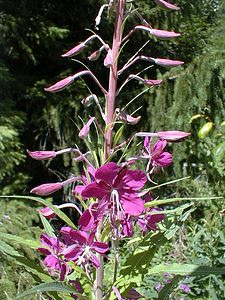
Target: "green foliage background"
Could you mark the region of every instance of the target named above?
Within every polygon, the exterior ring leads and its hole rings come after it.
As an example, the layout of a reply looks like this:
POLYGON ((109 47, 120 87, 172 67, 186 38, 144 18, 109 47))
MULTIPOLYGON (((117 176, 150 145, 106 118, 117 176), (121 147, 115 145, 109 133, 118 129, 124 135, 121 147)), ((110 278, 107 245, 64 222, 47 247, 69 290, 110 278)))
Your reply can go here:
MULTIPOLYGON (((102 1, 86 0, 69 1, 21 0, 1 0, 0 31, 1 36, 0 61, 0 194, 28 194, 31 187, 49 181, 61 180, 78 171, 78 166, 73 164, 70 155, 47 163, 36 162, 26 158, 25 149, 35 150, 56 149, 73 146, 79 142, 77 136, 78 130, 75 124, 82 125, 77 116, 84 117, 94 112, 95 108, 91 105, 85 112, 79 103, 87 94, 87 85, 95 94, 99 92, 91 81, 80 81, 62 93, 54 95, 45 94, 43 88, 63 77, 83 68, 77 63, 60 58, 63 52, 89 35, 85 28, 94 28, 94 20, 102 1)), ((225 147, 224 134, 224 99, 225 77, 224 41, 223 34, 225 29, 223 0, 175 1, 181 8, 180 12, 170 13, 157 9, 152 1, 134 1, 143 15, 154 27, 184 32, 178 41, 165 42, 152 40, 145 50, 145 54, 154 57, 166 57, 186 61, 185 66, 169 71, 162 69, 147 71, 145 76, 163 78, 165 83, 157 89, 151 89, 141 97, 141 113, 142 119, 136 130, 183 130, 192 132, 191 138, 185 143, 173 145, 174 165, 166 174, 166 181, 191 174, 192 179, 171 188, 162 189, 163 196, 202 196, 210 196, 223 195, 225 147), (210 120, 214 125, 204 138, 199 138, 198 132, 210 120), (191 118, 198 114, 203 115, 190 123, 191 118)), ((222 201, 215 202, 207 201, 196 205, 197 209, 189 221, 190 226, 184 229, 185 249, 181 250, 190 262, 203 258, 213 265, 222 265, 220 246, 222 231, 222 201)), ((38 235, 38 220, 33 208, 27 203, 1 200, 1 231, 26 237, 38 235)), ((12 296, 19 291, 21 279, 13 262, 2 258, 1 263, 2 274, 0 282, 1 297, 7 300, 4 290, 10 291, 12 296)), ((222 283, 218 281, 213 289, 213 278, 201 280, 202 289, 195 291, 194 299, 223 299, 222 283), (206 285, 206 280, 210 281, 210 292, 202 291, 206 285)), ((126 46, 122 55, 126 62, 149 37, 145 34, 137 34, 126 46)), ((100 72, 102 59, 96 64, 87 61, 86 56, 98 45, 94 45, 88 52, 82 53, 81 58, 98 76, 102 83, 107 85, 107 69, 100 72)), ((118 107, 124 104, 145 88, 136 83, 128 86, 128 90, 122 94, 118 101, 118 107)), ((100 27, 103 32, 104 39, 110 43, 112 28, 105 20, 100 27)), ((23 277, 22 291, 30 280, 29 275, 20 267, 23 277)), ((182 261, 183 255, 174 254, 175 249, 164 249, 182 261)), ((137 21, 133 18, 127 26, 127 31, 137 21)), ((129 109, 130 114, 137 106, 135 102, 129 109)), ((159 254, 158 260, 166 256, 163 252, 159 254)), ((35 253, 25 253, 29 257, 34 257, 35 253)), ((53 201, 60 202, 60 195, 53 201)), ((179 236, 175 236, 175 242, 179 241, 179 236)), ((147 67, 143 62, 138 66, 147 67)), ((133 66, 132 73, 138 68, 133 66)))

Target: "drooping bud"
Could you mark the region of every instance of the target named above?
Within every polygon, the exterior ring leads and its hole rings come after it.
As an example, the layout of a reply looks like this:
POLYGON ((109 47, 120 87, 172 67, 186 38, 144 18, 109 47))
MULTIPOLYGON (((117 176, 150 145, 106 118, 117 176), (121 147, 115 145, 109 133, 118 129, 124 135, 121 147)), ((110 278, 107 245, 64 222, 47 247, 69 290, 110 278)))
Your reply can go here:
POLYGON ((141 116, 136 117, 132 117, 132 116, 127 114, 125 111, 117 109, 117 112, 119 120, 121 120, 122 121, 130 124, 133 125, 137 124, 140 121, 141 117, 141 116))
POLYGON ((44 90, 52 93, 59 92, 64 89, 68 86, 73 83, 74 80, 74 76, 69 76, 62 80, 49 87, 44 89, 44 90))
POLYGON ((112 67, 113 63, 113 61, 112 50, 110 49, 108 49, 108 52, 104 60, 104 66, 108 68, 112 67))
POLYGON ((187 137, 190 136, 190 133, 179 131, 162 131, 164 132, 159 132, 157 133, 159 138, 164 139, 171 142, 177 142, 181 141, 187 137))
POLYGON ((46 196, 51 194, 61 189, 62 189, 63 185, 62 183, 58 182, 56 183, 51 183, 43 184, 34 188, 29 192, 32 193, 33 193, 40 196, 46 196))
POLYGON ((166 67, 170 68, 179 66, 185 63, 182 61, 175 60, 165 59, 157 58, 155 59, 154 60, 155 64, 160 65, 158 66, 166 67))
POLYGON ((81 43, 79 44, 68 51, 66 53, 62 54, 62 57, 70 57, 80 54, 86 47, 87 46, 83 43, 81 43))
POLYGON ((88 60, 93 61, 99 60, 98 59, 100 56, 101 52, 102 51, 98 50, 94 52, 88 57, 88 60))
POLYGON ((140 25, 139 25, 135 27, 135 30, 142 30, 146 31, 151 34, 157 38, 165 40, 167 39, 179 37, 182 34, 176 32, 163 30, 150 28, 151 27, 140 25))
POLYGON ((52 209, 48 207, 45 207, 45 208, 38 210, 44 217, 50 220, 51 219, 56 215, 52 209))
POLYGON ((178 37, 182 34, 171 31, 168 31, 156 29, 150 29, 150 33, 157 38, 165 40, 168 39, 178 37))
POLYGON ((151 86, 156 86, 161 84, 162 82, 162 80, 156 80, 150 79, 146 79, 142 82, 146 85, 151 86))
POLYGON ((154 0, 157 5, 166 10, 179 10, 180 8, 175 5, 174 5, 163 0, 154 0))
POLYGON ((29 155, 31 157, 36 160, 46 160, 52 158, 54 158, 56 156, 56 152, 54 151, 31 151, 27 150, 27 152, 29 155))
POLYGON ((181 141, 187 137, 190 136, 190 133, 179 131, 163 131, 161 132, 154 133, 148 132, 139 132, 135 134, 136 136, 143 137, 157 137, 163 140, 169 141, 172 142, 177 142, 181 141))
POLYGON ((93 122, 95 119, 95 117, 91 117, 88 122, 84 125, 82 129, 80 130, 79 135, 80 138, 83 139, 87 136, 90 130, 90 126, 93 122))

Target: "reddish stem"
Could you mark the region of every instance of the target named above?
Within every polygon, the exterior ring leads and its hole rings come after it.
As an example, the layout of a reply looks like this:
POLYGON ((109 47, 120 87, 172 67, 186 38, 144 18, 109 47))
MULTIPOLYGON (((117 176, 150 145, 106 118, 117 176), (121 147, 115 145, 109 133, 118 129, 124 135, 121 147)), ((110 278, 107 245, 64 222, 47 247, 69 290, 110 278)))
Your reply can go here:
POLYGON ((113 120, 115 109, 116 94, 118 74, 118 59, 120 47, 122 39, 122 25, 126 0, 120 0, 117 7, 115 26, 114 34, 113 39, 112 54, 113 60, 113 64, 110 69, 109 82, 109 88, 108 95, 106 98, 106 132, 105 137, 104 156, 104 160, 107 160, 111 153, 112 147, 113 120))

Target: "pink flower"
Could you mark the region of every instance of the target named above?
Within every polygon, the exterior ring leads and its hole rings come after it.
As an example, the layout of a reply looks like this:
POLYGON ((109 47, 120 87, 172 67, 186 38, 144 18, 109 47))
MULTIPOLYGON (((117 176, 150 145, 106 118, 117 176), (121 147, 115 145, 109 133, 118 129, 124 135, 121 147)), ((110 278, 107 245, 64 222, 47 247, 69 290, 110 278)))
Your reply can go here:
POLYGON ((80 130, 79 135, 80 138, 83 139, 87 136, 90 130, 90 126, 93 122, 95 119, 95 117, 91 117, 88 122, 84 125, 82 129, 80 130))
POLYGON ((68 86, 73 83, 74 79, 74 76, 70 76, 66 78, 62 80, 61 80, 53 85, 47 88, 45 88, 45 92, 46 91, 53 93, 58 92, 64 89, 68 86))
POLYGON ((156 64, 163 67, 167 67, 171 68, 172 67, 176 67, 181 65, 185 63, 182 61, 173 60, 167 59, 157 58, 155 59, 154 60, 155 64, 156 64))
POLYGON ((51 183, 43 184, 34 188, 29 192, 32 193, 33 193, 40 196, 46 196, 51 194, 61 189, 62 189, 63 185, 61 182, 57 182, 55 183, 51 183))
POLYGON ((154 231, 158 230, 157 229, 157 223, 162 222, 160 221, 164 220, 164 216, 163 212, 161 208, 149 208, 145 210, 147 211, 142 216, 138 217, 137 223, 142 229, 144 234, 151 230, 154 231), (160 212, 158 211, 162 211, 162 214, 154 214, 154 212, 160 212))
POLYGON ((47 246, 47 248, 41 248, 43 247, 38 248, 38 251, 47 257, 44 260, 44 264, 48 269, 48 271, 52 277, 53 276, 55 275, 55 271, 59 271, 60 273, 60 279, 62 282, 65 278, 65 275, 69 273, 70 272, 70 268, 66 263, 66 262, 61 259, 61 254, 65 247, 65 244, 53 237, 50 237, 42 233, 41 237, 41 241, 44 246, 47 246))
POLYGON ((48 159, 53 158, 56 156, 56 152, 54 151, 31 151, 27 150, 28 155, 34 159, 39 160, 44 160, 48 159))
POLYGON ((167 144, 167 140, 158 140, 152 148, 150 142, 149 137, 145 137, 144 144, 143 154, 142 158, 148 158, 149 162, 146 169, 147 173, 152 174, 156 168, 156 171, 158 167, 166 167, 172 164, 172 156, 169 152, 165 152, 164 150, 167 144))
POLYGON ((79 230, 74 230, 68 227, 65 227, 61 229, 61 232, 65 239, 66 235, 67 237, 67 241, 70 245, 64 250, 62 251, 62 255, 64 255, 65 259, 69 261, 73 261, 78 265, 85 266, 86 264, 91 262, 94 267, 98 268, 100 264, 98 259, 94 253, 96 252, 100 254, 105 254, 109 249, 108 244, 107 244, 103 242, 94 241, 95 234, 88 234, 87 232, 79 230))
POLYGON ((117 164, 113 162, 109 162, 98 169, 95 174, 95 182, 87 185, 82 192, 82 196, 89 198, 94 197, 98 198, 104 205, 108 206, 108 209, 115 214, 123 216, 126 214, 136 216, 141 214, 144 208, 142 199, 138 196, 138 192, 144 185, 146 181, 146 176, 142 171, 123 169, 121 170, 117 164))
POLYGON ((179 10, 179 7, 176 6, 163 0, 154 0, 156 4, 160 6, 162 8, 168 10, 179 10))

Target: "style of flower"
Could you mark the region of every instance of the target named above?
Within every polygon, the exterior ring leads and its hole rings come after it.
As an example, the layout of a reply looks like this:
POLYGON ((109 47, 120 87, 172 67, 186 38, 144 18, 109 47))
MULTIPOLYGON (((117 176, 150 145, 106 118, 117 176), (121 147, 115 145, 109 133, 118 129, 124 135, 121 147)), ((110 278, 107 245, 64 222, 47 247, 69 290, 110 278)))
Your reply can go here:
POLYGON ((120 220, 124 218, 125 214, 128 214, 133 216, 137 216, 141 214, 144 208, 143 200, 139 197, 138 192, 141 188, 143 188, 146 181, 146 177, 144 172, 136 170, 130 170, 126 168, 122 169, 114 162, 109 162, 98 169, 95 173, 95 182, 88 184, 83 190, 81 195, 88 198, 95 197, 100 200, 102 206, 106 206, 111 215, 117 216, 120 220))
POLYGON ((41 241, 44 246, 48 246, 47 247, 39 247, 38 250, 40 253, 46 256, 43 262, 44 264, 48 269, 49 275, 54 276, 57 271, 60 273, 60 280, 62 281, 64 280, 66 275, 70 272, 70 268, 62 258, 61 254, 64 249, 65 249, 66 245, 54 237, 50 237, 45 234, 41 234, 41 241))
POLYGON ((74 230, 69 227, 65 227, 61 229, 62 235, 66 242, 68 247, 62 251, 62 254, 66 260, 73 261, 78 265, 85 267, 90 263, 96 268, 98 268, 100 264, 99 260, 94 253, 105 254, 109 249, 108 244, 103 242, 94 241, 95 234, 90 234, 84 231, 78 230, 74 230))

